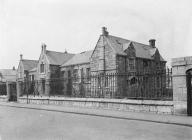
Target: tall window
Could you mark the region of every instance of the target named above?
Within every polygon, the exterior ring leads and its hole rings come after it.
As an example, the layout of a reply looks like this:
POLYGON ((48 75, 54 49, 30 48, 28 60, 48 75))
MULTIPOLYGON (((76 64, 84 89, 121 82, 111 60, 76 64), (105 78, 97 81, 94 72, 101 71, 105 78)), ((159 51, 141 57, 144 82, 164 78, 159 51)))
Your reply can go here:
POLYGON ((78 69, 74 69, 73 72, 73 77, 77 78, 78 76, 78 69))
POLYGON ((109 87, 108 86, 109 81, 108 83, 109 80, 109 76, 107 75, 105 75, 105 87, 109 87))
POLYGON ((34 81, 34 75, 31 75, 31 81, 34 81))
POLYGON ((134 70, 135 68, 135 60, 133 58, 129 58, 129 70, 134 70))
POLYGON ((64 78, 65 74, 65 71, 62 71, 61 73, 61 77, 64 78))
POLYGON ((44 65, 43 62, 40 66, 40 73, 44 73, 45 71, 44 65))
POLYGON ((160 68, 160 63, 156 62, 156 69, 159 70, 160 68))
POLYGON ((73 72, 73 78, 76 83, 78 80, 78 69, 74 69, 73 72))
POLYGON ((86 70, 86 74, 88 79, 90 78, 90 68, 87 68, 86 70))
POLYGON ((160 79, 161 81, 160 77, 157 77, 156 81, 157 79, 157 88, 160 88, 160 83, 161 83, 160 79))
POLYGON ((68 70, 68 78, 72 77, 71 76, 71 72, 72 71, 68 70))
POLYGON ((83 68, 81 68, 81 77, 85 76, 84 75, 83 68))

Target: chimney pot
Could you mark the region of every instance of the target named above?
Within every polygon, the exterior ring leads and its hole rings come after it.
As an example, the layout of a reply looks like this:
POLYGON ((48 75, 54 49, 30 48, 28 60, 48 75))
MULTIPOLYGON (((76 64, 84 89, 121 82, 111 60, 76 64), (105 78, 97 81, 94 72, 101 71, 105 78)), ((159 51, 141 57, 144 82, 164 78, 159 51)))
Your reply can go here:
POLYGON ((23 55, 21 53, 20 55, 20 60, 24 59, 23 58, 23 55))
POLYGON ((107 36, 109 34, 106 27, 102 27, 102 35, 107 36))
POLYGON ((157 40, 153 39, 150 39, 149 41, 149 45, 153 47, 155 47, 155 41, 157 40))

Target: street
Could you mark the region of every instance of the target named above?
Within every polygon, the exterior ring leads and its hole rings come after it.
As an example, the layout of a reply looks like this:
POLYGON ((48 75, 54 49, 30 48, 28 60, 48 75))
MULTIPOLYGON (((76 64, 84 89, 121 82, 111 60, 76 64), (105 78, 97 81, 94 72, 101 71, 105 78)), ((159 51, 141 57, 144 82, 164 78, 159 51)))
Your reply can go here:
POLYGON ((63 140, 129 140, 161 140, 188 140, 192 139, 192 127, 183 126, 168 124, 130 120, 110 118, 96 116, 92 116, 66 113, 50 111, 30 109, 24 108, 18 108, 12 107, 0 106, 0 140, 63 140))

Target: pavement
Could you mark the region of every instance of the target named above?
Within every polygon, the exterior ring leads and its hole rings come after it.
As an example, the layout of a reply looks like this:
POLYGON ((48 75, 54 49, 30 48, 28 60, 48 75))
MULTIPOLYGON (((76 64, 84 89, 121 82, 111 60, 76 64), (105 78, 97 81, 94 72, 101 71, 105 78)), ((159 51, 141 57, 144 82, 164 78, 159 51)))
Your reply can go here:
POLYGON ((70 113, 50 111, 34 109, 23 108, 7 106, 0 106, 0 140, 192 140, 192 127, 177 125, 150 122, 133 120, 104 117, 70 113))
POLYGON ((0 106, 4 106, 20 108, 25 108, 39 110, 52 111, 59 112, 76 114, 85 115, 95 116, 113 118, 120 119, 133 120, 150 122, 159 123, 170 124, 175 125, 179 125, 183 126, 192 127, 192 117, 188 116, 171 115, 163 114, 158 114, 146 112, 132 112, 124 111, 112 110, 100 109, 96 109, 77 107, 73 107, 54 105, 49 105, 29 104, 25 104, 13 102, 0 102, 0 106))

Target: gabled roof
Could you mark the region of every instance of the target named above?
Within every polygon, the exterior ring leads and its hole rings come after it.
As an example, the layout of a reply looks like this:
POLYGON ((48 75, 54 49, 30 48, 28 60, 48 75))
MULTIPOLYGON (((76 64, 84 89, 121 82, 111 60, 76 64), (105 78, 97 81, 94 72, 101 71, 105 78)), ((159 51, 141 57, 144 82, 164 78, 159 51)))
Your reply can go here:
MULTIPOLYGON (((126 55, 126 53, 124 51, 128 48, 131 42, 134 47, 136 51, 136 57, 148 59, 153 59, 153 56, 157 50, 157 48, 153 48, 152 46, 148 45, 147 45, 133 41, 132 41, 118 37, 112 36, 113 35, 110 35, 106 36, 106 38, 108 43, 113 49, 116 53, 122 55, 126 55)), ((160 54, 160 59, 161 61, 165 61, 162 57, 160 54)))
POLYGON ((89 63, 90 62, 90 58, 93 51, 94 50, 89 50, 91 51, 86 51, 75 55, 68 61, 61 66, 66 66, 73 65, 82 64, 89 63))
POLYGON ((4 81, 2 82, 9 81, 16 81, 16 76, 17 70, 9 69, 0 69, 0 74, 1 72, 0 77, 0 81, 4 81))
POLYGON ((0 73, 3 75, 16 75, 17 71, 18 70, 8 69, 0 69, 0 73))
POLYGON ((48 59, 50 63, 50 64, 55 65, 61 65, 66 62, 74 56, 74 54, 66 53, 51 51, 47 50, 46 53, 48 59))
POLYGON ((28 71, 31 72, 36 72, 37 71, 37 67, 35 67, 30 70, 28 71))
POLYGON ((38 61, 36 60, 32 60, 22 59, 21 61, 24 67, 24 70, 30 70, 36 67, 37 67, 38 61))

